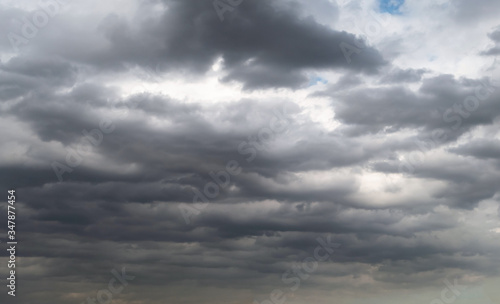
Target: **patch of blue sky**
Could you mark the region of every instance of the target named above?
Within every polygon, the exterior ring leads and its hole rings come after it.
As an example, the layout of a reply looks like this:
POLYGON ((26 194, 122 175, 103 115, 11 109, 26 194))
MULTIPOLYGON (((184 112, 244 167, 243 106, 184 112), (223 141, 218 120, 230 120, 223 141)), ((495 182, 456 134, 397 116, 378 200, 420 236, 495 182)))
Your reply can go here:
POLYGON ((311 77, 309 82, 308 87, 313 86, 319 84, 327 84, 328 82, 327 80, 323 78, 318 76, 313 76, 315 77, 311 77))
POLYGON ((403 5, 405 0, 380 0, 380 2, 379 7, 381 12, 384 12, 395 15, 396 14, 401 14, 400 10, 399 10, 402 5, 403 5))

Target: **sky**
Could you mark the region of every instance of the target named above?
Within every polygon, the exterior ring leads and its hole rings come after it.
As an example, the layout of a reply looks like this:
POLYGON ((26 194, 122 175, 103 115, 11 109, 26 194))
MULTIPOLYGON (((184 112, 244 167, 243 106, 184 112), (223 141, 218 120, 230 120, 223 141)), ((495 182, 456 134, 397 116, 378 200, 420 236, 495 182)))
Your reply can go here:
POLYGON ((216 304, 298 304, 302 303, 373 304, 487 304, 500 303, 500 62, 500 2, 495 0, 130 0, 88 1, 65 0, 0 0, 0 201, 1 279, 0 303, 39 304, 103 303, 126 304, 216 304), (7 190, 16 190, 16 297, 8 296, 7 190))

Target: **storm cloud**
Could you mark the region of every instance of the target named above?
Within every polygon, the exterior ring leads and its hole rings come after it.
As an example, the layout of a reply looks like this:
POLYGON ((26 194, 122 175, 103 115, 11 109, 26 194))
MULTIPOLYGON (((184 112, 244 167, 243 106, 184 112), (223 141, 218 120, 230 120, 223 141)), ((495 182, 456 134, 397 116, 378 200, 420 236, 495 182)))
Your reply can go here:
MULTIPOLYGON (((457 298, 466 303, 498 303, 499 295, 494 287, 499 277, 500 85, 496 57, 499 53, 498 6, 495 1, 440 1, 405 1, 391 11, 378 1, 193 1, 167 0, 88 2, 46 0, 22 2, 0 1, 0 132, 2 143, 0 150, 1 234, 7 236, 7 190, 16 189, 17 277, 18 287, 15 299, 2 290, 1 303, 90 303, 88 297, 98 302, 115 271, 126 270, 134 279, 112 296, 115 303, 262 303, 280 289, 287 303, 402 303, 427 303, 440 298, 445 279, 468 287, 457 298), (328 253, 328 259, 318 260, 318 253, 328 253)), ((0 256, 0 272, 7 277, 7 255, 0 256)))

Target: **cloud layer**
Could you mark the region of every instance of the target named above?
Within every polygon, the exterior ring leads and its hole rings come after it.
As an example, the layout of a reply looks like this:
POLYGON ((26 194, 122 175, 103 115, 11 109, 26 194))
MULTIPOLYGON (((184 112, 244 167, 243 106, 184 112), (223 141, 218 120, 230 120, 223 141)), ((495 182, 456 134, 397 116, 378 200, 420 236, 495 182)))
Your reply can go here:
MULTIPOLYGON (((2 31, 0 66, 0 133, 4 143, 0 149, 0 193, 15 188, 18 196, 19 286, 15 302, 2 291, 1 303, 82 303, 106 287, 114 269, 124 268, 136 278, 113 298, 116 303, 261 303, 276 289, 284 291, 287 303, 389 303, 420 303, 439 298, 444 279, 457 279, 473 293, 478 290, 481 303, 498 303, 498 293, 494 288, 499 272, 500 86, 496 57, 499 53, 498 4, 491 1, 437 1, 404 1, 396 10, 384 9, 387 1, 231 1, 109 1, 105 2, 33 1, 22 3, 0 0, 2 31), (314 256, 319 237, 341 245, 305 279, 303 260, 314 256), (45 11, 46 22, 38 17, 45 11)), ((0 273, 7 273, 7 256, 0 257, 0 273)), ((7 227, 6 217, 0 218, 0 227, 7 227)), ((477 301, 469 295, 462 303, 477 301)), ((2 214, 6 213, 6 201, 2 201, 2 214)))

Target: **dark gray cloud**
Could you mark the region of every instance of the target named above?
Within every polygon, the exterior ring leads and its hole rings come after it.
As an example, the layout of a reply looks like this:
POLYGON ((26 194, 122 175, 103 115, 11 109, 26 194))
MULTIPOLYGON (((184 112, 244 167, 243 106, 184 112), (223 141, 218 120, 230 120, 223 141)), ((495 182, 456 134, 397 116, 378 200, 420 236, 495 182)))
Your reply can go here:
POLYGON ((231 14, 221 23, 214 15, 205 13, 214 9, 209 2, 198 1, 196 5, 187 5, 181 1, 173 1, 165 17, 165 28, 179 28, 184 29, 170 34, 167 39, 167 60, 190 67, 193 63, 202 70, 206 70, 218 56, 222 57, 228 73, 222 80, 227 81, 242 81, 247 89, 275 87, 295 87, 308 83, 302 72, 306 69, 353 69, 359 71, 373 72, 385 62, 377 51, 368 47, 352 65, 348 64, 339 45, 343 42, 354 45, 356 37, 350 33, 333 31, 311 19, 298 19, 290 8, 282 6, 278 8, 271 2, 248 1, 242 4, 242 8, 231 14), (198 24, 185 23, 187 20, 200 20, 198 24))
MULTIPOLYGON (((91 33, 101 38, 92 45, 81 46, 87 51, 57 48, 52 45, 45 45, 41 48, 48 54, 56 53, 68 59, 86 63, 102 69, 122 69, 129 65, 138 65, 144 67, 160 67, 161 72, 178 72, 205 73, 219 57, 224 60, 223 67, 227 74, 222 80, 242 82, 247 89, 278 87, 297 88, 307 84, 308 80, 304 73, 307 69, 338 70, 354 70, 360 72, 375 73, 385 62, 377 50, 371 47, 365 48, 352 64, 348 63, 340 47, 342 42, 354 45, 357 38, 353 34, 333 30, 318 22, 308 14, 301 16, 302 7, 309 4, 292 2, 280 3, 276 1, 247 1, 242 4, 240 9, 225 14, 224 23, 220 20, 214 9, 213 1, 198 1, 194 3, 188 3, 184 1, 172 0, 163 2, 164 13, 157 17, 146 18, 143 14, 151 13, 147 3, 131 21, 114 13, 107 16, 95 24, 91 33)), ((68 34, 77 35, 82 29, 68 28, 68 34)), ((54 45, 61 45, 65 43, 53 40, 54 45)))
POLYGON ((422 81, 419 88, 416 92, 402 85, 398 85, 399 81, 393 81, 391 87, 377 88, 360 88, 347 91, 336 92, 336 88, 322 93, 335 99, 333 106, 336 110, 336 117, 344 123, 348 134, 360 134, 398 131, 407 128, 421 129, 421 136, 430 136, 429 132, 440 129, 451 129, 448 133, 452 139, 478 125, 487 125, 492 123, 500 114, 496 101, 499 95, 495 85, 486 80, 456 79, 451 75, 441 75, 436 77, 427 78, 422 81))
POLYGON ((481 159, 496 159, 500 158, 500 141, 493 139, 478 139, 457 147, 450 150, 451 152, 466 156, 470 156, 481 159))
POLYGON ((402 70, 404 69, 395 68, 395 69, 386 74, 380 81, 384 84, 405 83, 412 83, 420 81, 422 77, 427 71, 424 69, 420 69, 416 70, 414 69, 410 69, 402 70))
POLYGON ((483 55, 499 55, 500 53, 500 27, 497 27, 494 31, 488 34, 488 37, 492 40, 495 45, 489 49, 482 52, 483 55))

